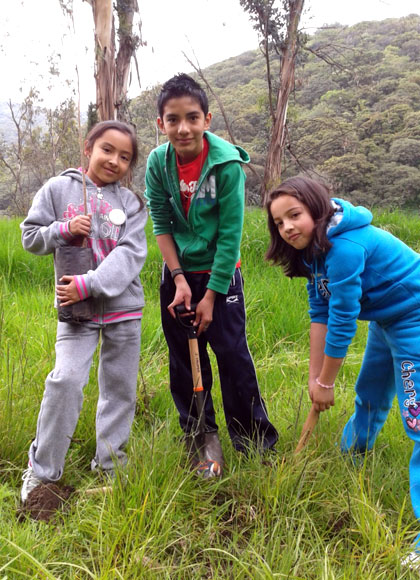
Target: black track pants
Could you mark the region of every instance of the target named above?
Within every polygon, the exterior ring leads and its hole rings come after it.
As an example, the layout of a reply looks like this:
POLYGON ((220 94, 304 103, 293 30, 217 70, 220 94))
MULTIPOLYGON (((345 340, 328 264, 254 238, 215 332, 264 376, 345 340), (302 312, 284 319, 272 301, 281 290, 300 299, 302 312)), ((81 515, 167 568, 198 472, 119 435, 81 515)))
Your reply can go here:
MULTIPOLYGON (((208 342, 216 356, 219 373, 225 417, 228 431, 235 449, 245 452, 251 442, 264 449, 272 448, 279 437, 275 429, 269 421, 265 405, 260 393, 254 366, 246 340, 243 282, 240 269, 236 269, 227 295, 217 294, 214 306, 213 320, 207 331, 202 333, 198 340, 200 354, 202 378, 206 396, 205 409, 206 430, 211 431, 218 430, 211 394, 212 380, 212 372, 207 351, 208 342)), ((162 325, 169 349, 170 375, 170 386, 172 395, 180 416, 180 426, 187 434, 195 429, 197 414, 193 399, 193 387, 188 342, 186 331, 168 312, 167 307, 172 301, 175 293, 175 285, 165 265, 160 292, 162 325)), ((205 273, 186 273, 185 275, 192 292, 192 302, 199 302, 206 291, 209 275, 205 273)))

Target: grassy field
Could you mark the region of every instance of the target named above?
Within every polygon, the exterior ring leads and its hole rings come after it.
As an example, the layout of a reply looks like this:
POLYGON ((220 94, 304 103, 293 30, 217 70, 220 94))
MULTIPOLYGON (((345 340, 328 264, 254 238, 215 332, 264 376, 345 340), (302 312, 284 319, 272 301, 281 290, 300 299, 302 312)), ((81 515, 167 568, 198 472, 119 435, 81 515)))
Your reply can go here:
MULTIPOLYGON (((316 432, 306 449, 296 458, 293 454, 304 419, 310 407, 307 393, 308 321, 304 280, 289 280, 263 260, 267 239, 264 213, 255 209, 247 212, 242 248, 247 308, 249 345, 255 360, 260 386, 272 420, 279 432, 278 456, 264 462, 257 456, 246 458, 233 451, 225 427, 217 378, 214 387, 216 408, 227 465, 222 481, 200 481, 186 469, 177 417, 168 388, 167 352, 159 318, 158 294, 161 260, 148 223, 149 253, 142 277, 147 296, 142 333, 142 356, 138 387, 138 406, 129 451, 129 484, 123 488, 115 483, 112 495, 96 496, 73 494, 65 511, 49 523, 17 519, 21 474, 27 463, 27 451, 34 434, 46 376, 54 364, 56 314, 53 308, 52 257, 34 257, 21 249, 18 221, 0 221, 0 276, 0 579, 192 579, 344 579, 379 580, 419 577, 400 567, 400 559, 410 550, 410 543, 418 531, 408 496, 408 464, 412 446, 404 432, 395 406, 374 448, 356 466, 339 452, 340 433, 353 408, 353 386, 361 362, 367 327, 361 323, 337 382, 335 407, 321 416, 316 432)), ((63 482, 84 490, 97 484, 88 468, 95 449, 94 419, 97 393, 95 360, 85 394, 84 408, 68 455, 63 482)), ((374 220, 419 250, 419 219, 415 216, 383 213, 374 220)))

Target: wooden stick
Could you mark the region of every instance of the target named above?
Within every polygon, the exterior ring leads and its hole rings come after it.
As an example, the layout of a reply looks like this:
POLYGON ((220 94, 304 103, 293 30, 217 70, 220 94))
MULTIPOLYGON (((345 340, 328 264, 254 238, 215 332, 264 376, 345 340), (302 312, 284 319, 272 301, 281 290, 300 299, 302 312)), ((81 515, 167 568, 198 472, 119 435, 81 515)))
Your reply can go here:
POLYGON ((82 173, 83 193, 84 209, 84 215, 87 215, 88 211, 87 206, 87 195, 85 174, 84 170, 83 145, 83 141, 81 127, 81 114, 80 91, 79 74, 77 64, 76 66, 77 85, 78 93, 78 136, 79 140, 80 160, 81 167, 82 173))
POLYGON ((112 493, 113 489, 112 486, 105 486, 103 487, 99 487, 87 489, 86 490, 80 489, 76 490, 77 493, 83 495, 96 495, 103 494, 112 493))
POLYGON ((308 415, 302 429, 299 441, 295 450, 294 453, 295 454, 299 453, 307 443, 318 421, 320 412, 316 410, 313 404, 308 415))

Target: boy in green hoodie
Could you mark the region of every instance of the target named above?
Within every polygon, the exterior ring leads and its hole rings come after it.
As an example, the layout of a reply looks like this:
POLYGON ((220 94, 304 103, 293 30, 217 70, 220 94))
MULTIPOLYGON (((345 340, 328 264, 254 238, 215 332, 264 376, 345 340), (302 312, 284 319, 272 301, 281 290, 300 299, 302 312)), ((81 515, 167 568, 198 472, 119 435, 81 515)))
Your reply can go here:
POLYGON ((217 433, 217 427, 211 394, 212 372, 206 347, 209 343, 217 359, 226 423, 235 450, 246 452, 253 443, 261 450, 272 449, 279 436, 268 418, 264 402, 261 397, 253 363, 246 340, 243 282, 240 269, 240 244, 244 217, 245 179, 242 163, 249 163, 249 155, 241 148, 231 144, 208 131, 211 121, 207 97, 200 85, 186 74, 178 74, 165 83, 158 98, 158 126, 169 141, 152 151, 148 160, 146 175, 146 196, 158 245, 165 263, 160 290, 162 323, 169 350, 171 392, 180 416, 180 424, 189 447, 197 425, 197 413, 193 400, 193 386, 187 337, 180 330, 175 318, 174 306, 182 304, 189 310, 192 302, 197 304, 194 323, 198 337, 203 384, 205 391, 205 446, 214 453, 214 460, 223 465, 223 457, 217 433))

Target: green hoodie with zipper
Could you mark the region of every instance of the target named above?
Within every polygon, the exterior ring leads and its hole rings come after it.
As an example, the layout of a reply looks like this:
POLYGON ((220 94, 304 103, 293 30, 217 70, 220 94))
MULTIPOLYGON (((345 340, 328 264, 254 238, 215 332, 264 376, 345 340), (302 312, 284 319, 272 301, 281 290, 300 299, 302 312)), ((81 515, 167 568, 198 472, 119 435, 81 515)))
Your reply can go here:
POLYGON ((187 217, 182 207, 175 151, 172 145, 168 142, 153 150, 148 159, 146 174, 146 197, 153 223, 153 231, 154 235, 171 234, 174 240, 181 267, 187 272, 211 270, 207 288, 226 295, 240 255, 240 245, 243 225, 245 198, 245 174, 242 168, 242 163, 249 163, 250 158, 245 150, 228 142, 212 133, 205 131, 204 136, 209 142, 209 151, 196 188, 187 217))

